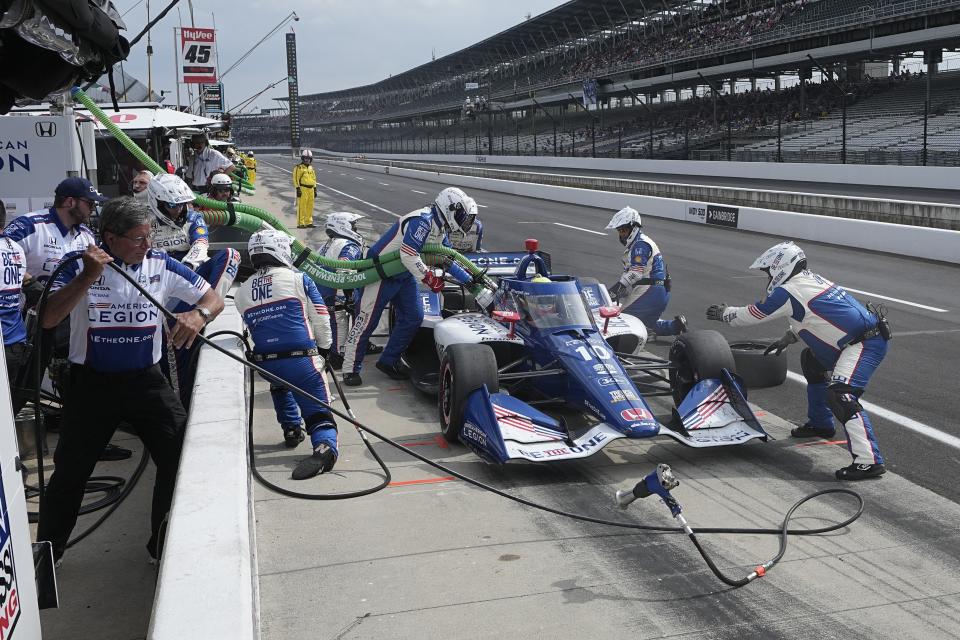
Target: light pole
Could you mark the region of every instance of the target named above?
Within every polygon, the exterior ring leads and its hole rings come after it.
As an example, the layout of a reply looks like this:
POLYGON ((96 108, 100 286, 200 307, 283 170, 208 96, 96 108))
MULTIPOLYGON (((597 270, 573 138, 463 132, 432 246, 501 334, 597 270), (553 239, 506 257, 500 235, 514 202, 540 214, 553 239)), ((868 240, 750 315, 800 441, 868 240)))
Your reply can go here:
POLYGON ((731 106, 726 97, 719 93, 719 92, 709 80, 705 78, 702 74, 698 72, 698 76, 710 87, 713 92, 715 97, 720 97, 723 101, 727 111, 726 117, 727 123, 727 128, 726 153, 728 162, 732 160, 732 133, 731 110, 731 106))
POLYGON ((846 164, 847 154, 847 101, 849 94, 845 87, 841 87, 819 62, 811 55, 807 53, 807 58, 819 69, 822 75, 828 79, 833 87, 841 93, 842 103, 842 136, 841 159, 841 164, 846 164))

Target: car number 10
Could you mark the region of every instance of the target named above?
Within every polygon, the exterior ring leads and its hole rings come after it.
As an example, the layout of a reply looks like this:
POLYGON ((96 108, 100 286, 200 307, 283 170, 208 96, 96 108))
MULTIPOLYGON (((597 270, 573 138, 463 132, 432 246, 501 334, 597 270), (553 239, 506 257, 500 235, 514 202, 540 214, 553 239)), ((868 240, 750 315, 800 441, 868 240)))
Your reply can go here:
POLYGON ((597 345, 590 345, 589 350, 586 345, 578 347, 575 351, 581 355, 585 361, 590 361, 593 357, 594 353, 600 360, 607 360, 611 358, 611 352, 604 347, 597 345), (593 354, 590 353, 592 349, 593 354))

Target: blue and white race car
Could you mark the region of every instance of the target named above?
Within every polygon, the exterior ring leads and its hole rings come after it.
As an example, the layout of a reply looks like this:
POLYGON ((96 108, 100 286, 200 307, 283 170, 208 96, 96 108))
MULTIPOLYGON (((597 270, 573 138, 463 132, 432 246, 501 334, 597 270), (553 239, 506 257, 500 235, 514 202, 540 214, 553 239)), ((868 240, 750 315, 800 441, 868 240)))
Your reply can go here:
POLYGON ((722 446, 769 438, 746 402, 746 388, 736 376, 733 355, 724 337, 716 331, 695 331, 681 335, 671 347, 668 361, 642 352, 647 335, 642 322, 613 306, 605 287, 594 280, 550 274, 544 259, 532 252, 518 263, 511 276, 501 276, 491 310, 455 313, 443 309, 438 295, 423 291, 426 315, 420 335, 405 355, 414 384, 422 390, 437 393, 442 436, 451 442, 459 441, 489 462, 562 460, 590 456, 615 439, 666 435, 692 447, 722 446), (656 418, 645 396, 672 396, 677 407, 665 425, 656 418))

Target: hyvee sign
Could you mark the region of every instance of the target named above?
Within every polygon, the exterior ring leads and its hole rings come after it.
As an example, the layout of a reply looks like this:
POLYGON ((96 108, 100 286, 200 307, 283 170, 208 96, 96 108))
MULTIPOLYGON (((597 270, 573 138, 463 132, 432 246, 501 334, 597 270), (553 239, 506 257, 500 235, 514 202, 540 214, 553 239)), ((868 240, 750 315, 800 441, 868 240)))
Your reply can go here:
POLYGON ((199 83, 212 84, 217 82, 216 38, 214 29, 195 28, 180 28, 181 47, 180 58, 181 82, 199 84, 199 83))

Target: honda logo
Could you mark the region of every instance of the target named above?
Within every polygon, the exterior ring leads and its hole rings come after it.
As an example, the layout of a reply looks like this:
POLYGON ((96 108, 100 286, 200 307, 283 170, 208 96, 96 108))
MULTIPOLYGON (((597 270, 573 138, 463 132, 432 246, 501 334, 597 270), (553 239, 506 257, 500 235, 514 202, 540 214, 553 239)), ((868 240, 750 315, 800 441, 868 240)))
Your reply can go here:
POLYGON ((38 137, 52 137, 56 136, 57 129, 56 127, 56 123, 52 121, 39 121, 35 123, 35 132, 38 137))
POLYGON ((652 416, 649 412, 642 408, 629 408, 621 411, 620 414, 623 419, 627 421, 640 421, 653 419, 652 416))

